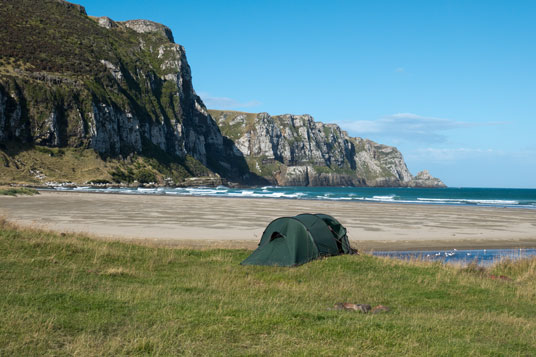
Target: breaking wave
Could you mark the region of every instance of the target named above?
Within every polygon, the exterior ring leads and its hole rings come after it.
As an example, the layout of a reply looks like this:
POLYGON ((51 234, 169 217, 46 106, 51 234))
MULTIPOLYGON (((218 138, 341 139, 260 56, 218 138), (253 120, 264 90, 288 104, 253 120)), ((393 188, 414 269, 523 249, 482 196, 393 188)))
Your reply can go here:
POLYGON ((147 195, 200 196, 246 198, 299 199, 313 200, 370 202, 385 203, 447 205, 460 205, 502 207, 511 207, 536 209, 536 189, 517 189, 453 188, 428 189, 418 188, 382 188, 360 187, 291 187, 265 186, 257 188, 233 188, 224 186, 210 187, 195 187, 173 188, 168 187, 144 188, 96 188, 87 186, 79 187, 70 187, 60 186, 52 189, 60 191, 93 192, 147 195))

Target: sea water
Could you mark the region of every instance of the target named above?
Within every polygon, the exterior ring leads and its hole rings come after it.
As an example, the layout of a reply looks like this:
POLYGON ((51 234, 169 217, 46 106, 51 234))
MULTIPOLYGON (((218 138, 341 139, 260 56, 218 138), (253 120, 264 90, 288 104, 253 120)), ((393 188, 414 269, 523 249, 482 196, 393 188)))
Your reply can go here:
POLYGON ((405 260, 416 259, 430 261, 437 261, 445 263, 451 263, 465 265, 471 263, 475 263, 481 266, 488 266, 505 259, 515 260, 525 258, 529 258, 536 255, 536 249, 483 249, 461 250, 454 249, 450 250, 422 251, 389 251, 373 252, 373 255, 378 256, 394 258, 405 260))
POLYGON ((338 201, 359 201, 408 204, 450 205, 500 207, 511 207, 529 209, 536 209, 536 189, 488 188, 382 188, 360 187, 287 187, 269 186, 254 188, 231 188, 223 186, 213 187, 171 188, 162 187, 154 188, 102 188, 80 187, 75 188, 61 187, 53 188, 57 190, 67 190, 93 192, 155 195, 200 196, 255 198, 291 199, 338 201))

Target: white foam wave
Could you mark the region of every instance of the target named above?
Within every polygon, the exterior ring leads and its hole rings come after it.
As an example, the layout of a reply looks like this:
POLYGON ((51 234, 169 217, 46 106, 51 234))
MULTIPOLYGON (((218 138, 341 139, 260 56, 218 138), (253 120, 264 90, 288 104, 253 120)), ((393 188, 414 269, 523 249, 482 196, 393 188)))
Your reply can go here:
POLYGON ((225 189, 213 188, 197 187, 199 188, 185 188, 181 189, 183 190, 187 193, 194 195, 222 195, 228 192, 229 191, 226 187, 225 189))
POLYGON ((267 191, 267 192, 263 191, 259 192, 244 190, 245 191, 231 192, 227 193, 227 196, 236 197, 245 197, 268 198, 300 198, 306 194, 299 192, 294 193, 280 192, 271 192, 267 191))
POLYGON ((107 188, 55 186, 50 188, 60 191, 76 191, 133 194, 187 196, 206 196, 229 197, 285 199, 306 199, 332 201, 364 201, 386 203, 435 204, 452 205, 474 205, 536 209, 536 204, 535 200, 489 199, 442 198, 419 197, 415 198, 406 197, 402 194, 381 194, 368 197, 364 193, 352 192, 350 190, 336 191, 328 189, 324 190, 310 190, 306 188, 299 192, 296 188, 289 188, 273 186, 265 186, 261 188, 238 189, 222 186, 213 187, 182 187, 172 188, 168 187, 144 188, 123 188, 113 187, 107 188))
POLYGON ((54 187, 54 190, 63 191, 65 191, 72 190, 72 189, 65 187, 58 186, 54 187))
POLYGON ((85 186, 82 186, 78 187, 74 187, 73 190, 78 191, 83 191, 91 189, 90 187, 85 186))
POLYGON ((442 199, 432 198, 416 198, 420 202, 440 203, 451 204, 465 204, 488 205, 518 205, 520 202, 513 200, 494 200, 472 199, 461 199, 463 198, 456 199, 440 198, 442 199))
POLYGON ((395 197, 397 196, 391 195, 387 196, 373 196, 372 198, 368 198, 368 200, 374 201, 385 202, 390 202, 395 201, 395 197))

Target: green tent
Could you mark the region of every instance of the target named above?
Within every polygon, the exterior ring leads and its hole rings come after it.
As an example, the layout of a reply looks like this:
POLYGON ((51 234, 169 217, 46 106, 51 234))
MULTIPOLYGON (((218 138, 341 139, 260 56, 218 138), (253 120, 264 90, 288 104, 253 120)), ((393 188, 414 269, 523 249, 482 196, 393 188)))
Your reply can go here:
POLYGON ((263 234, 258 247, 250 256, 240 264, 244 265, 256 265, 289 266, 301 265, 319 257, 355 253, 348 241, 345 227, 334 218, 325 214, 301 214, 294 217, 285 217, 277 218, 268 225, 263 234))

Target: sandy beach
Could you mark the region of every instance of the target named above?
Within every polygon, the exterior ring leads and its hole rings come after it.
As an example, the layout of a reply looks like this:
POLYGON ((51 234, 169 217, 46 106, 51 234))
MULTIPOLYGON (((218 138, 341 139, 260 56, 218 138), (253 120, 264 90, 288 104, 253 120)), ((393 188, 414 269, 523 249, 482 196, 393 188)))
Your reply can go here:
POLYGON ((536 247, 536 210, 519 209, 355 202, 267 199, 132 195, 42 191, 38 196, 0 197, 0 215, 17 224, 62 232, 86 233, 100 238, 142 241, 146 243, 186 247, 255 248, 267 224, 276 217, 294 215, 306 212, 331 214, 347 227, 351 243, 361 250, 387 250, 536 247))

